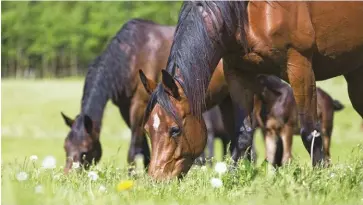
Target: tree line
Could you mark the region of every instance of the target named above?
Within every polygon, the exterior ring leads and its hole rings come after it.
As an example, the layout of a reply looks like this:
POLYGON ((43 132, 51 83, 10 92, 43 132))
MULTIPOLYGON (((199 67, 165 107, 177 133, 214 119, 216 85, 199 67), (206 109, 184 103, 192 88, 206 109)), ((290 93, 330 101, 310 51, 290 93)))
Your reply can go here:
POLYGON ((132 18, 141 18, 151 20, 161 24, 176 25, 181 2, 142 2, 138 1, 132 2, 75 2, 71 1, 65 2, 52 1, 46 2, 43 1, 39 2, 32 1, 30 2, 2 2, 1 16, 2 18, 2 36, 1 41, 2 45, 1 54, 2 77, 57 77, 83 75, 87 70, 89 63, 104 50, 110 40, 122 26, 126 22, 132 18))

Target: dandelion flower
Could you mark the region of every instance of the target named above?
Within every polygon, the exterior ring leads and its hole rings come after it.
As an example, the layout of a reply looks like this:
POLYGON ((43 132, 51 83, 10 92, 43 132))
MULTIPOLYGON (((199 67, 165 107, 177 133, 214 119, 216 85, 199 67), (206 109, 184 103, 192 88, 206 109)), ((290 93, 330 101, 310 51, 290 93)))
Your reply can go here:
POLYGON ((28 179, 28 174, 25 172, 19 172, 16 176, 17 180, 20 181, 24 181, 28 179))
POLYGON ((94 171, 90 171, 88 174, 88 177, 93 181, 95 181, 99 178, 98 174, 94 171))
POLYGON ((43 186, 41 185, 37 185, 35 188, 35 193, 43 193, 44 189, 43 191, 43 186))
POLYGON ((212 187, 217 188, 219 188, 223 186, 223 183, 221 179, 217 178, 212 178, 210 182, 211 182, 212 187))
POLYGON ((216 163, 215 167, 215 171, 220 174, 222 174, 226 172, 227 171, 227 167, 226 163, 222 162, 217 162, 219 163, 216 163))
POLYGON ((46 169, 52 169, 56 168, 56 159, 52 156, 49 156, 45 157, 45 158, 42 163, 42 167, 46 169))
POLYGON ((72 169, 78 169, 80 167, 80 163, 78 162, 73 162, 72 165, 72 169))
POLYGON ((106 187, 102 185, 99 187, 99 191, 102 192, 106 192, 106 187))
POLYGON ((117 186, 117 191, 120 191, 118 192, 122 191, 127 190, 131 188, 132 188, 133 184, 133 181, 129 180, 124 180, 126 181, 121 181, 117 186))
POLYGON ((38 160, 38 157, 36 155, 32 155, 29 157, 30 161, 34 162, 38 160))

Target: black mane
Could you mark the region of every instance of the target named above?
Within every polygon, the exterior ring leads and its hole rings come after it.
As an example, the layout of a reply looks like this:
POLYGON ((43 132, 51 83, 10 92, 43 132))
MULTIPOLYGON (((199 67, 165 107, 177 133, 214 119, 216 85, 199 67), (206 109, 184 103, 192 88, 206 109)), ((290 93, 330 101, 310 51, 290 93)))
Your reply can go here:
POLYGON ((122 26, 122 27, 112 39, 103 53, 94 60, 90 65, 87 73, 83 90, 83 94, 81 106, 81 113, 90 115, 93 120, 101 121, 103 110, 109 98, 116 102, 121 97, 130 97, 130 85, 131 87, 130 78, 130 57, 143 45, 146 40, 142 37, 146 35, 137 35, 147 30, 144 27, 155 23, 151 21, 136 19, 132 19, 122 26), (129 49, 122 49, 122 46, 129 49))
POLYGON ((144 117, 143 123, 144 125, 146 123, 146 119, 148 119, 150 114, 152 110, 156 104, 157 102, 167 113, 167 114, 173 117, 174 121, 176 121, 180 128, 182 127, 181 120, 177 114, 175 109, 174 108, 174 107, 169 99, 169 97, 164 88, 162 84, 158 84, 157 88, 155 90, 151 95, 148 105, 147 105, 144 117))
MULTIPOLYGON (((217 27, 223 25, 227 35, 233 38, 235 29, 241 29, 241 39, 236 39, 240 45, 242 49, 246 51, 247 45, 246 37, 244 29, 248 21, 246 12, 247 2, 209 1, 205 2, 184 2, 180 12, 172 46, 166 69, 176 80, 180 77, 183 82, 182 86, 191 106, 192 113, 197 117, 201 117, 203 106, 205 106, 205 95, 212 73, 215 68, 212 68, 213 60, 218 56, 222 56, 225 46, 221 36, 217 35, 217 27), (216 16, 219 11, 223 19, 215 18, 213 22, 213 30, 209 34, 200 11, 201 8, 211 16, 216 16), (175 69, 179 68, 181 76, 176 76, 175 69)), ((164 100, 160 100, 164 94, 161 90, 163 86, 158 86, 149 103, 149 108, 144 116, 148 116, 156 101, 161 102, 165 104, 164 100)), ((176 113, 171 106, 165 107, 160 103, 163 108, 170 114, 176 113)))

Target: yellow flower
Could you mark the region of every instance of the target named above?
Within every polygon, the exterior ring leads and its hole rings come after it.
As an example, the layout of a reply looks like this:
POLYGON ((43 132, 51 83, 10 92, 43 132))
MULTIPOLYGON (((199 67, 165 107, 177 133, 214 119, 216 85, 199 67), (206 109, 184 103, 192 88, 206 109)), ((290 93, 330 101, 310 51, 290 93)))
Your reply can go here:
POLYGON ((133 181, 129 180, 124 180, 126 181, 121 181, 117 186, 117 191, 120 191, 118 192, 122 191, 127 190, 131 188, 132 188, 133 184, 133 181))

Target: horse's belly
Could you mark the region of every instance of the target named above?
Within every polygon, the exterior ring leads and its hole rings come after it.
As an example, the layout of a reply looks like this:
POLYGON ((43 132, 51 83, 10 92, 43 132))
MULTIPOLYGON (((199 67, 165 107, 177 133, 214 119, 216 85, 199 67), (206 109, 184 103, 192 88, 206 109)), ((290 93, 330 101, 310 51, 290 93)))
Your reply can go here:
POLYGON ((346 55, 340 56, 335 58, 327 57, 329 56, 324 56, 319 53, 314 54, 313 61, 313 68, 315 75, 316 80, 321 81, 319 80, 324 80, 332 78, 337 76, 346 74, 350 72, 363 64, 362 59, 363 61, 363 49, 361 53, 356 53, 350 56, 346 55))
POLYGON ((320 54, 334 59, 335 58, 346 53, 355 52, 358 48, 363 46, 363 2, 310 2, 311 14, 311 18, 315 33, 315 43, 320 54))
POLYGON ((315 33, 315 38, 316 52, 313 57, 313 67, 315 74, 317 80, 323 80, 347 73, 359 66, 363 65, 363 2, 315 2, 309 2, 311 14, 311 19, 315 33))

